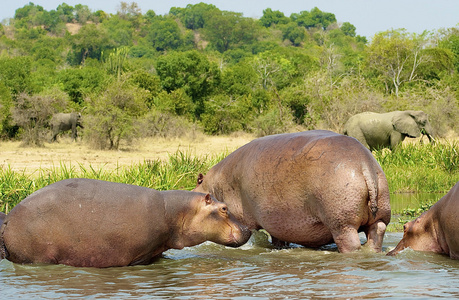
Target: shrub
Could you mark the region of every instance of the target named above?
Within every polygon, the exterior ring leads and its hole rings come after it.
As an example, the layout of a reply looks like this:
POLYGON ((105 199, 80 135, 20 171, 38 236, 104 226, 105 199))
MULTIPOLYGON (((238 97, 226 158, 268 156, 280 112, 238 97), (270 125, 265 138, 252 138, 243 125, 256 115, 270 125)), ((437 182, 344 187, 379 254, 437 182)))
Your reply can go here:
POLYGON ((294 126, 293 117, 289 109, 284 107, 278 106, 271 109, 265 113, 259 116, 251 123, 251 127, 254 133, 259 137, 275 134, 284 133, 294 126))
POLYGON ((25 145, 43 146, 43 143, 46 138, 48 130, 50 117, 55 113, 62 110, 67 104, 68 98, 65 93, 61 93, 56 95, 37 95, 31 96, 24 94, 19 94, 12 112, 13 119, 22 129, 21 135, 24 146, 25 145))
POLYGON ((138 135, 134 125, 141 116, 146 113, 147 109, 146 104, 146 99, 148 95, 146 91, 137 87, 130 85, 125 81, 117 81, 108 86, 102 95, 93 95, 85 101, 88 103, 88 115, 85 119, 86 129, 85 133, 87 136, 90 144, 93 148, 114 150, 118 149, 122 140, 130 140, 138 135))
POLYGON ((164 112, 153 109, 139 119, 137 124, 139 135, 142 137, 160 137, 171 138, 182 137, 186 136, 190 134, 194 136, 198 130, 195 124, 183 117, 174 115, 174 114, 168 112, 164 112))
POLYGON ((391 192, 444 192, 449 190, 455 183, 459 181, 459 157, 459 146, 456 142, 452 143, 438 142, 439 143, 426 145, 410 143, 405 143, 395 151, 391 151, 387 149, 373 151, 374 156, 380 164, 388 179, 389 187, 391 192))

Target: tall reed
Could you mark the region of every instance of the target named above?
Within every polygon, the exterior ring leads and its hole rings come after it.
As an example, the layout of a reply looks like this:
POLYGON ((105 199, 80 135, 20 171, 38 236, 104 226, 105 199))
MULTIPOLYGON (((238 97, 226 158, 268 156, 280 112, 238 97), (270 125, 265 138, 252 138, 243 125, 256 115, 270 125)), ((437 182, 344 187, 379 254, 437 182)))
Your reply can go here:
POLYGON ((372 152, 380 164, 387 177, 389 184, 390 192, 447 192, 455 183, 459 181, 459 145, 457 141, 451 142, 440 142, 433 144, 407 144, 392 151, 385 149, 372 152))
MULTIPOLYGON (((162 190, 181 189, 190 190, 194 188, 198 173, 205 173, 214 165, 223 159, 228 153, 212 156, 197 157, 185 152, 179 151, 170 155, 167 160, 149 160, 128 166, 120 166, 113 170, 102 168, 86 167, 80 164, 74 165, 61 163, 58 167, 37 169, 32 175, 21 172, 15 172, 9 166, 0 168, 0 211, 7 212, 28 195, 45 186, 64 179, 81 177, 132 184, 162 190)), ((386 149, 372 153, 381 165, 388 179, 390 192, 447 192, 459 179, 459 146, 457 142, 446 142, 430 145, 409 144, 392 151, 386 149)))
POLYGON ((187 153, 179 151, 170 155, 167 161, 156 160, 149 160, 129 166, 120 166, 113 170, 106 170, 103 168, 86 167, 82 165, 68 165, 61 163, 58 167, 38 169, 36 173, 30 174, 14 172, 10 166, 4 168, 0 168, 0 211, 7 212, 28 195, 41 188, 58 181, 70 178, 87 178, 131 184, 162 190, 182 189, 190 190, 195 187, 198 174, 207 172, 213 165, 217 163, 225 157, 226 153, 213 156, 195 157, 187 153))

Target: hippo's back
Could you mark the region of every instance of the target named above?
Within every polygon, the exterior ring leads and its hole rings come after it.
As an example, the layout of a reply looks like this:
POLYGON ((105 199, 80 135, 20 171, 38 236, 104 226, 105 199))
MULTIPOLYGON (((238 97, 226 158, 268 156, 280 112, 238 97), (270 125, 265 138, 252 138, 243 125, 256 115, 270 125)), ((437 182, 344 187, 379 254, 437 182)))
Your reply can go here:
POLYGON ((308 246, 319 246, 329 243, 332 239, 332 229, 348 225, 353 227, 368 226, 382 218, 387 225, 390 219, 390 207, 387 183, 383 171, 368 149, 353 138, 328 131, 319 130, 296 133, 275 135, 257 139, 236 150, 209 171, 201 182, 202 187, 198 186, 197 191, 201 189, 208 190, 227 204, 231 212, 242 222, 253 229, 263 228, 279 239, 308 246))
POLYGON ((459 230, 458 232, 459 224, 459 181, 452 189, 431 208, 431 210, 434 210, 440 224, 439 232, 441 232, 447 245, 449 249, 449 255, 455 259, 459 259, 459 230))
POLYGON ((282 184, 284 189, 288 185, 295 185, 295 183, 302 183, 315 182, 317 177, 325 172, 330 176, 336 176, 339 171, 346 173, 359 168, 361 164, 366 164, 369 169, 381 170, 379 166, 369 151, 355 139, 332 132, 323 130, 310 131, 294 133, 273 135, 257 139, 239 148, 218 164, 212 168, 217 172, 225 174, 229 177, 225 180, 239 180, 242 185, 247 184, 247 188, 251 188, 251 182, 258 181, 275 186, 282 184), (238 174, 237 179, 233 174, 238 174))
POLYGON ((141 248, 146 240, 161 239, 155 234, 167 232, 164 220, 165 213, 163 199, 159 192, 151 189, 118 183, 87 179, 68 179, 50 185, 39 190, 29 196, 13 208, 6 218, 1 228, 2 240, 9 254, 8 259, 14 262, 27 263, 61 263, 70 265, 91 266, 96 262, 102 266, 120 262, 119 265, 130 264, 123 261, 124 254, 127 259, 133 255, 129 252, 138 245, 137 250, 141 248), (155 224, 155 228, 150 224, 155 224))

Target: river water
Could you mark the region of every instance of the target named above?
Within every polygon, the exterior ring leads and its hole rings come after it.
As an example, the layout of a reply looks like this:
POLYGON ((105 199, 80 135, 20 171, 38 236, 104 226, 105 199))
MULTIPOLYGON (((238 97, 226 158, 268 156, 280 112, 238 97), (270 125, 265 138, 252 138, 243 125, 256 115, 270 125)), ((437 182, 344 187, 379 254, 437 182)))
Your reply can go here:
MULTIPOLYGON (((84 297, 92 299, 197 299, 312 299, 419 298, 459 298, 459 260, 452 260, 443 255, 407 250, 395 257, 389 257, 382 253, 372 253, 364 249, 358 252, 349 254, 339 254, 334 244, 315 250, 299 247, 295 247, 279 250, 266 247, 266 237, 260 232, 245 245, 235 249, 209 243, 181 250, 170 250, 156 263, 146 266, 101 269, 87 268, 77 268, 60 265, 18 265, 5 260, 0 261, 0 299, 67 299, 84 297)), ((383 251, 387 252, 394 247, 402 237, 402 233, 386 233, 383 251)), ((366 237, 362 234, 361 239, 363 243, 366 237)))

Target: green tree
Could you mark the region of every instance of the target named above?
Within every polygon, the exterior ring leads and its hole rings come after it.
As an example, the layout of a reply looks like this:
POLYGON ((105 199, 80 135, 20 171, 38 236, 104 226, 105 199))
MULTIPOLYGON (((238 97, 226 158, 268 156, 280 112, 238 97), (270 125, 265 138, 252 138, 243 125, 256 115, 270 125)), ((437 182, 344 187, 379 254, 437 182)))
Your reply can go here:
POLYGON ((441 36, 439 44, 439 48, 440 47, 444 49, 448 49, 453 55, 453 60, 454 66, 456 71, 459 71, 459 28, 455 27, 457 28, 450 28, 441 32, 440 31, 441 36))
POLYGON ((152 107, 155 97, 162 91, 161 82, 159 76, 150 73, 142 69, 138 69, 130 74, 129 79, 132 84, 142 89, 146 90, 148 94, 147 99, 147 106, 152 107))
POLYGON ((147 112, 146 101, 147 95, 146 91, 137 87, 130 85, 128 81, 113 82, 102 94, 96 94, 89 97, 87 101, 88 107, 88 115, 85 119, 86 127, 86 134, 90 143, 93 148, 114 150, 119 149, 121 141, 129 141, 137 136, 136 128, 136 124, 141 117, 147 112))
POLYGON ((0 57, 0 81, 4 83, 6 87, 8 87, 13 97, 15 97, 22 93, 30 93, 37 89, 37 87, 34 87, 31 80, 32 66, 32 61, 31 57, 27 56, 20 56, 11 58, 5 57, 0 57))
POLYGON ((214 11, 219 11, 214 5, 201 2, 194 5, 189 3, 183 11, 183 16, 181 19, 186 28, 196 30, 204 27, 205 23, 208 18, 209 12, 214 11))
POLYGON ((201 123, 204 127, 204 131, 210 134, 226 134, 240 130, 247 129, 250 122, 254 117, 251 112, 252 106, 251 96, 246 95, 238 97, 234 97, 221 94, 212 97, 205 103, 205 111, 201 117, 201 123))
POLYGON ((0 136, 3 138, 9 137, 13 137, 15 133, 14 125, 12 117, 11 109, 14 105, 12 96, 10 91, 4 83, 0 79, 0 136))
POLYGON ((71 45, 73 50, 72 55, 70 59, 73 64, 80 64, 84 65, 85 60, 88 58, 94 58, 100 60, 102 52, 105 50, 113 48, 113 46, 109 39, 107 31, 102 27, 98 26, 94 24, 85 24, 80 30, 80 31, 71 38, 71 45))
POLYGON ((133 26, 132 22, 119 17, 118 15, 112 16, 102 23, 102 27, 106 30, 108 37, 113 43, 113 45, 117 47, 126 46, 130 46, 133 44, 134 32, 135 28, 133 26))
POLYGON ((155 18, 153 21, 146 39, 151 46, 158 51, 175 50, 180 47, 183 43, 181 36, 181 32, 179 27, 177 23, 172 19, 168 18, 155 18))
POLYGON ((65 92, 69 95, 71 100, 76 103, 81 104, 84 102, 84 97, 92 93, 96 93, 102 91, 105 87, 107 80, 108 82, 106 73, 103 69, 92 67, 85 67, 80 69, 65 69, 60 71, 57 76, 57 81, 56 83, 60 85, 65 92))
POLYGON ((336 23, 336 16, 332 13, 323 12, 316 7, 315 7, 310 11, 301 11, 298 15, 297 13, 293 13, 290 18, 294 21, 300 26, 307 28, 312 28, 316 27, 321 28, 325 30, 330 24, 336 23))
POLYGON ((154 99, 153 103, 155 110, 163 112, 168 112, 178 116, 184 116, 189 120, 193 120, 194 116, 193 112, 195 111, 195 105, 190 97, 186 94, 184 90, 180 88, 169 93, 165 91, 160 92, 154 99))
POLYGON ((242 45, 247 45, 255 43, 259 35, 259 23, 250 18, 244 18, 241 13, 237 13, 225 11, 213 11, 209 14, 209 18, 205 23, 204 28, 205 36, 216 50, 222 53, 232 48, 238 47, 242 45))
POLYGON ((183 52, 172 52, 166 55, 159 57, 156 64, 156 70, 161 80, 163 88, 169 93, 179 88, 183 88, 187 94, 192 98, 193 102, 197 104, 196 111, 197 117, 203 110, 202 102, 206 97, 212 93, 216 86, 220 83, 221 73, 217 65, 209 61, 206 56, 194 50, 183 52))
POLYGON ((266 8, 268 9, 263 10, 263 15, 259 20, 261 24, 265 27, 270 27, 274 24, 286 24, 290 22, 290 19, 284 15, 285 14, 279 11, 278 10, 274 11, 270 8, 266 8))
POLYGON ((225 68, 222 74, 222 78, 220 86, 226 94, 236 96, 248 95, 252 92, 258 82, 257 78, 257 74, 253 67, 245 61, 239 63, 229 67, 225 68))
POLYGON ((105 67, 108 73, 112 75, 116 76, 117 80, 120 80, 123 73, 128 70, 128 63, 127 59, 129 50, 127 47, 120 47, 122 48, 117 48, 108 54, 108 56, 105 60, 105 67))
POLYGON ((74 11, 75 11, 74 7, 71 6, 65 3, 61 3, 57 8, 56 11, 60 19, 64 22, 72 22, 74 18, 74 11))
POLYGON ((38 14, 43 12, 44 11, 43 7, 39 5, 35 5, 34 3, 30 2, 26 5, 21 8, 18 8, 15 12, 14 20, 22 20, 24 19, 27 20, 32 24, 30 25, 39 25, 34 22, 34 19, 37 15, 38 14))
POLYGON ((356 27, 350 23, 348 22, 344 22, 341 26, 340 28, 342 32, 346 35, 353 37, 357 36, 356 35, 356 27))
POLYGON ((280 28, 282 29, 283 35, 284 40, 288 40, 295 46, 300 46, 300 44, 304 41, 307 34, 304 28, 299 26, 295 22, 291 22, 286 25, 280 28))
POLYGON ((429 47, 427 35, 427 31, 420 35, 408 33, 403 29, 382 32, 375 35, 367 51, 367 62, 370 68, 374 70, 382 79, 387 89, 391 91, 398 97, 401 86, 405 83, 410 82, 420 79, 418 76, 419 67, 432 59, 425 50, 429 47))

